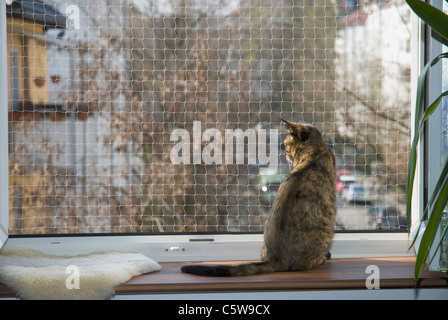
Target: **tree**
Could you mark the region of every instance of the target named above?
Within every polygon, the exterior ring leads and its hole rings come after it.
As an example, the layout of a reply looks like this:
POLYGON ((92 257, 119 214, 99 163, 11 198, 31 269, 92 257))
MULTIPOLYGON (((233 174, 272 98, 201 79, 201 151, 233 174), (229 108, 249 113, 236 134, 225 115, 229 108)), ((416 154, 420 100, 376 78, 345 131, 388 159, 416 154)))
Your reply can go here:
POLYGON ((177 127, 192 132, 193 121, 201 121, 205 129, 216 128, 220 131, 238 128, 244 130, 263 124, 280 129, 281 116, 315 123, 328 134, 335 132, 332 125, 334 106, 334 52, 333 47, 336 31, 335 7, 331 1, 262 1, 242 1, 238 9, 223 16, 217 13, 202 11, 191 1, 178 2, 172 16, 148 16, 134 12, 132 22, 132 60, 133 112, 141 126, 141 144, 145 166, 142 175, 148 198, 147 216, 161 218, 165 231, 259 230, 270 206, 258 198, 258 180, 251 175, 247 165, 225 164, 214 165, 196 164, 173 165, 166 158, 173 144, 170 140, 170 132, 177 127))

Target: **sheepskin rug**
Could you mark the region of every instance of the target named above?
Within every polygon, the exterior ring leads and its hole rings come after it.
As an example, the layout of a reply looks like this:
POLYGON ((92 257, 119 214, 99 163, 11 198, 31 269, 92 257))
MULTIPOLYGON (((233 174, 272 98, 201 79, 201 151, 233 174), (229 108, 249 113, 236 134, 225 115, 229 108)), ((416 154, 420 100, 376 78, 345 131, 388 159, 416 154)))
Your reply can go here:
POLYGON ((63 256, 49 255, 33 250, 21 248, 3 248, 0 252, 0 281, 16 292, 19 298, 24 299, 66 300, 77 299, 89 300, 98 299, 107 299, 115 294, 114 288, 118 285, 127 281, 134 276, 160 270, 160 265, 151 259, 140 253, 114 252, 100 252, 82 255, 70 256, 63 256))

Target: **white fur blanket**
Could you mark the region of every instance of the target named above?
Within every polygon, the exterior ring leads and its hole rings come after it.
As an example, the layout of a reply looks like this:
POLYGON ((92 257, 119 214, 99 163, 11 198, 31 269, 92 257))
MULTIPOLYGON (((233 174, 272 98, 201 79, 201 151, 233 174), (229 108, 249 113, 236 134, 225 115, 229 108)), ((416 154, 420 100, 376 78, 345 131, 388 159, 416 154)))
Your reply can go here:
POLYGON ((73 256, 63 256, 49 255, 33 250, 21 248, 5 248, 0 251, 0 282, 6 285, 17 293, 20 298, 25 299, 67 300, 72 299, 107 299, 114 295, 114 288, 118 285, 125 282, 134 276, 160 270, 160 265, 151 259, 139 253, 113 252, 102 252, 73 256))

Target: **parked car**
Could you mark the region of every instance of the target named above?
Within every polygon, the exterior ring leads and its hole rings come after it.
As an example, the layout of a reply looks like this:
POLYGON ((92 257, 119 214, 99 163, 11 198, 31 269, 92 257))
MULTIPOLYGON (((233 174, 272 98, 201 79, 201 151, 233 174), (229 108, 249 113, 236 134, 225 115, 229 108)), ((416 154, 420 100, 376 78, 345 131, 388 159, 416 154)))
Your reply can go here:
POLYGON ((350 184, 355 182, 355 177, 349 171, 343 170, 337 170, 336 173, 336 192, 341 195, 345 188, 347 188, 350 184))
POLYGON ((401 214, 398 208, 391 206, 377 206, 368 210, 367 215, 368 220, 367 223, 369 227, 381 230, 402 230, 406 231, 408 229, 407 224, 407 220, 406 216, 401 214))
POLYGON ((266 200, 270 203, 272 203, 275 198, 276 195, 280 186, 280 185, 286 177, 286 176, 287 175, 280 172, 279 173, 273 174, 261 174, 259 178, 260 180, 260 186, 261 194, 265 200, 266 200))
POLYGON ((356 183, 352 183, 345 189, 344 190, 342 196, 345 202, 362 203, 367 204, 373 201, 372 197, 366 189, 364 185, 356 183))

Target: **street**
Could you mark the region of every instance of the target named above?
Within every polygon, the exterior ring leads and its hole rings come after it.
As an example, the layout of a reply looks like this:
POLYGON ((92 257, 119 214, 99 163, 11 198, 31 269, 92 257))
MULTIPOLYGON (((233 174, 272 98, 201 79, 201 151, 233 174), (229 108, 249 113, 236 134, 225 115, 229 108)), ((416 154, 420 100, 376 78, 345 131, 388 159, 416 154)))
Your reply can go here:
POLYGON ((372 206, 361 204, 353 204, 345 203, 342 201, 338 201, 337 205, 338 205, 337 211, 336 220, 335 230, 364 230, 375 229, 371 227, 368 227, 367 218, 367 211, 372 206))

